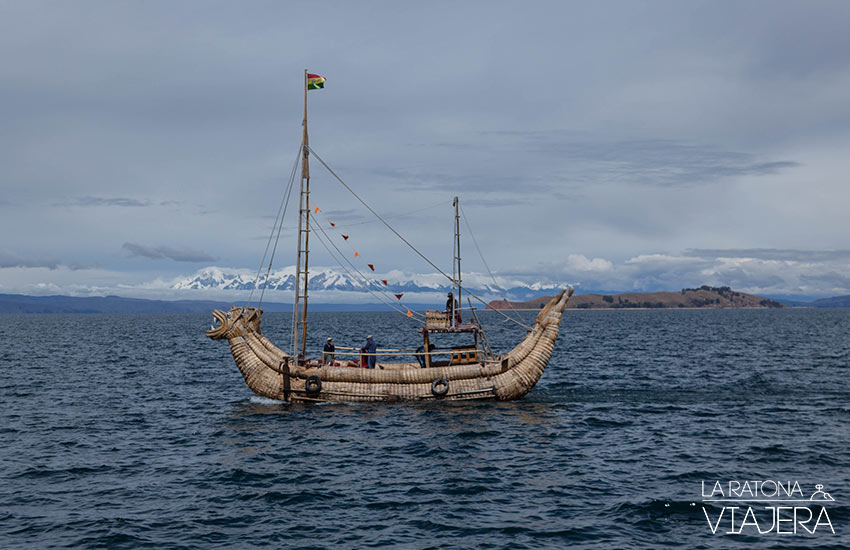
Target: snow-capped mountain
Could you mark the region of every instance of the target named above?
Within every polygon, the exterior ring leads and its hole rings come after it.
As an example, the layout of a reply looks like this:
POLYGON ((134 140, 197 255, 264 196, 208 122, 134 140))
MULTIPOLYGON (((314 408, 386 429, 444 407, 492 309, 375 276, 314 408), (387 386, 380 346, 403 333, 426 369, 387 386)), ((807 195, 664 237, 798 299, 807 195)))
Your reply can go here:
MULTIPOLYGON (((368 278, 368 282, 355 273, 353 277, 341 269, 325 267, 310 267, 308 289, 313 292, 326 291, 366 293, 368 288, 374 290, 384 290, 395 293, 444 293, 451 289, 450 281, 439 273, 423 274, 413 274, 395 270, 380 274, 362 274, 368 278), (386 279, 388 284, 383 286, 382 279, 386 279)), ((507 296, 511 299, 527 299, 552 293, 564 285, 536 282, 531 283, 497 276, 495 284, 489 276, 476 273, 463 273, 463 286, 482 296, 493 297, 507 296)), ((192 275, 174 280, 170 286, 175 290, 252 290, 257 275, 255 271, 210 266, 199 270, 192 275)), ((269 272, 266 291, 293 291, 295 281, 295 266, 290 266, 269 272)), ((266 279, 266 274, 261 272, 258 286, 262 287, 266 279)))

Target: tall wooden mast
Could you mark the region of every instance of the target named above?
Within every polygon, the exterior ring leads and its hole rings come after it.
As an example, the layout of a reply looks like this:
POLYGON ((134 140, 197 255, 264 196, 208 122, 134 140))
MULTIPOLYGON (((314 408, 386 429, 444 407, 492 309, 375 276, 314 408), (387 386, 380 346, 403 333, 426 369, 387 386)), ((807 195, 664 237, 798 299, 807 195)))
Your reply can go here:
POLYGON ((309 148, 307 114, 308 71, 304 70, 304 109, 302 147, 302 167, 299 206, 298 239, 295 285, 295 298, 293 314, 293 355, 297 358, 306 356, 307 313, 309 272, 308 268, 310 224, 309 217, 310 213, 309 192, 310 177, 309 166, 309 148), (300 346, 300 354, 297 352, 300 346))
MULTIPOLYGON (((458 197, 454 197, 453 205, 455 210, 455 241, 454 246, 455 252, 454 263, 455 281, 457 306, 459 309, 462 305, 461 296, 461 291, 462 287, 461 282, 461 272, 460 239, 459 208, 459 201, 458 197)), ((453 306, 451 326, 456 326, 457 313, 453 306)))

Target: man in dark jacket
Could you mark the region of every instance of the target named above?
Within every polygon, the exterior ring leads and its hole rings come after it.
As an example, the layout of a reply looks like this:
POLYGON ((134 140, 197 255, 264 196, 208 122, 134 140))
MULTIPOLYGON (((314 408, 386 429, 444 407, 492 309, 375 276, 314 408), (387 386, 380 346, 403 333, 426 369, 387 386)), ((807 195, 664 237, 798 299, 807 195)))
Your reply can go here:
POLYGON ((367 354, 366 359, 367 364, 367 368, 374 369, 376 364, 376 358, 375 354, 377 349, 377 346, 373 339, 372 335, 368 335, 364 349, 365 353, 367 354))
POLYGON ((333 364, 335 348, 332 341, 332 338, 328 337, 323 349, 323 365, 333 364))
POLYGON ((462 323, 458 301, 453 297, 453 292, 449 291, 447 296, 446 309, 446 313, 451 320, 453 314, 458 324, 462 323))

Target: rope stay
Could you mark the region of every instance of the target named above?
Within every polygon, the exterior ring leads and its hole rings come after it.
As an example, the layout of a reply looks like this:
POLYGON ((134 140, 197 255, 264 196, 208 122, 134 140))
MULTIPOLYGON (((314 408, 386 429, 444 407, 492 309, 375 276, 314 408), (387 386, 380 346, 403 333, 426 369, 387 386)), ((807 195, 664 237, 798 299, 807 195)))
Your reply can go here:
POLYGON ((281 230, 288 206, 295 175, 301 156, 302 148, 299 143, 298 150, 288 183, 283 194, 276 217, 267 242, 263 256, 258 269, 252 289, 250 293, 248 303, 246 307, 251 305, 254 293, 259 283, 260 275, 272 241, 272 239, 275 235, 275 230, 277 230, 277 236, 275 239, 275 244, 265 277, 260 299, 258 303, 258 307, 262 304, 263 296, 266 288, 271 267, 279 239, 281 230))
MULTIPOLYGON (((381 298, 369 289, 369 285, 373 287, 386 298, 386 301, 382 299, 385 303, 406 316, 408 308, 400 306, 396 307, 398 304, 393 302, 389 292, 374 280, 366 276, 339 248, 328 234, 323 226, 312 212, 309 216, 316 222, 316 226, 325 238, 352 269, 356 271, 362 281, 365 281, 366 285, 360 285, 377 297, 381 298)), ((331 254, 334 259, 350 276, 354 277, 353 275, 337 257, 331 254)), ((410 309, 412 315, 424 319, 423 315, 410 309)), ((332 251, 328 250, 329 254, 332 251)))
MULTIPOLYGON (((342 252, 327 233, 320 223, 316 223, 316 227, 318 227, 320 232, 317 236, 320 242, 331 256, 346 272, 351 278, 367 291, 392 309, 408 318, 407 310, 401 308, 387 296, 379 293, 370 288, 370 284, 378 288, 381 293, 386 294, 386 292, 381 290, 376 283, 364 275, 342 252), (343 258, 359 276, 359 278, 352 273, 339 258, 343 258), (334 248, 339 256, 335 255, 328 245, 329 244, 334 248)), ((409 310, 419 321, 424 320, 424 316, 420 313, 409 310)), ((312 214, 312 218, 318 222, 312 214)))
MULTIPOLYGON (((307 149, 338 182, 353 196, 371 213, 379 220, 393 233, 412 250, 434 269, 454 284, 458 284, 455 280, 420 251, 403 236, 359 196, 352 188, 347 185, 325 161, 317 154, 313 148, 307 145, 307 149)), ((527 330, 531 330, 531 327, 515 320, 498 309, 492 309, 508 320, 521 326, 527 330)), ((464 291, 478 301, 486 306, 487 302, 475 294, 467 288, 460 286, 464 291)))
MULTIPOLYGON (((461 205, 460 210, 467 228, 480 258, 496 288, 502 291, 502 297, 508 305, 512 312, 516 314, 517 312, 510 301, 507 297, 503 287, 499 285, 485 258, 479 246, 469 223, 468 219, 461 205)), ((514 319, 512 321, 518 324, 522 324, 522 323, 514 319)))
MULTIPOLYGON (((414 210, 385 216, 385 218, 401 218, 428 210, 432 210, 436 207, 444 204, 444 199, 424 207, 418 208, 414 210)), ((337 229, 341 229, 356 226, 370 224, 378 222, 378 220, 364 220, 366 221, 355 222, 346 224, 337 222, 336 225, 337 229)))
POLYGON ((297 159, 293 166, 288 187, 288 190, 286 202, 284 206, 284 210, 279 224, 275 242, 267 269, 266 276, 260 298, 259 305, 261 305, 268 282, 271 269, 278 244, 286 212, 288 208, 289 200, 293 187, 298 164, 298 160, 297 159))

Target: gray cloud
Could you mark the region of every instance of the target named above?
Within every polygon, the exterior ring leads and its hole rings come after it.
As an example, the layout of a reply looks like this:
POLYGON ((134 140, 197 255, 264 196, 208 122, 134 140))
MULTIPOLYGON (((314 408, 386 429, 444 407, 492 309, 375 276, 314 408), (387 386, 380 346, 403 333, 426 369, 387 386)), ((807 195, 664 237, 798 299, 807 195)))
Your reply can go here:
POLYGON ((846 290, 850 290, 850 277, 846 274, 833 271, 828 271, 828 272, 817 274, 806 274, 801 276, 801 280, 806 283, 810 283, 822 287, 846 290))
MULTIPOLYGON (((497 208, 513 208, 519 205, 524 205, 532 202, 531 198, 520 196, 512 196, 509 200, 505 198, 486 198, 478 197, 474 199, 472 206, 476 207, 497 208)), ((464 208, 469 205, 463 204, 464 208)))
MULTIPOLYGON (((132 198, 120 197, 106 197, 84 196, 75 198, 62 202, 54 203, 55 206, 76 206, 89 207, 106 206, 129 207, 147 207, 153 204, 150 200, 140 200, 132 198)), ((166 204, 167 200, 161 204, 166 204)))
POLYGON ((177 249, 166 246, 161 246, 153 247, 141 245, 135 243, 126 242, 121 246, 133 256, 142 257, 152 259, 168 259, 180 262, 211 262, 219 259, 201 251, 189 249, 177 249))
POLYGON ((527 174, 523 176, 518 172, 514 174, 494 173, 492 169, 475 170, 480 173, 444 172, 427 169, 402 168, 390 169, 385 168, 371 171, 376 175, 393 181, 395 185, 403 189, 441 191, 456 193, 461 190, 465 193, 488 193, 497 192, 513 195, 523 196, 533 192, 543 192, 549 190, 559 182, 553 181, 545 181, 541 178, 527 174))
POLYGON ((59 264, 59 261, 55 259, 43 259, 24 258, 4 249, 0 249, 0 268, 6 268, 21 267, 34 268, 39 267, 48 268, 52 270, 57 268, 59 264))
POLYGON ((713 284, 717 284, 721 283, 725 286, 729 286, 736 289, 773 289, 787 287, 788 281, 781 274, 777 273, 750 272, 742 268, 723 269, 710 276, 706 276, 713 284))
POLYGON ((640 139, 601 141, 593 136, 579 136, 567 131, 539 131, 531 132, 501 131, 488 134, 522 140, 522 148, 527 152, 559 160, 563 170, 561 174, 562 179, 595 182, 611 182, 668 187, 685 187, 715 183, 737 177, 771 175, 799 166, 798 162, 787 160, 765 160, 752 153, 733 151, 668 139, 640 139))
POLYGON ((750 176, 772 176, 800 166, 798 161, 767 159, 754 153, 727 150, 716 146, 695 144, 671 139, 602 139, 598 136, 562 130, 537 131, 496 130, 479 133, 453 145, 438 143, 432 148, 448 150, 439 154, 450 159, 466 157, 478 160, 464 171, 437 171, 431 168, 383 168, 373 173, 403 184, 405 188, 482 193, 497 192, 519 196, 535 193, 558 193, 573 198, 587 186, 603 184, 617 184, 628 186, 670 188, 696 188, 750 176))
POLYGON ((751 249, 688 249, 683 253, 688 256, 718 258, 753 258, 767 260, 809 262, 824 262, 836 260, 845 260, 850 259, 850 250, 809 250, 787 249, 753 248, 751 249))
POLYGON ((97 269, 101 266, 96 263, 86 263, 74 261, 67 264, 67 268, 72 271, 87 270, 97 269))

